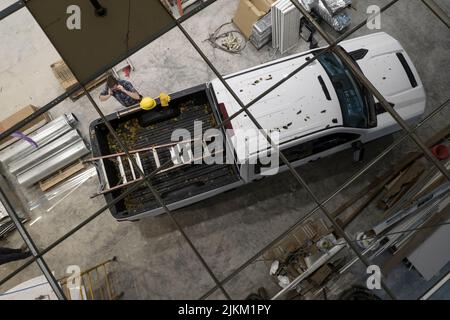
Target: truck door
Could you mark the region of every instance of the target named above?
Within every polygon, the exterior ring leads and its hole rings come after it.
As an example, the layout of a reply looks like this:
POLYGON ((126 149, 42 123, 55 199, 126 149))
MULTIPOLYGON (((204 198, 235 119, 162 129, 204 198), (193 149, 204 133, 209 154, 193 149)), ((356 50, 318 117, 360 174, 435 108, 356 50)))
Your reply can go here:
MULTIPOLYGON (((350 148, 354 142, 360 139, 361 135, 356 133, 337 130, 330 130, 320 135, 316 135, 305 140, 305 139, 291 143, 287 146, 281 146, 280 150, 281 150, 287 159, 295 167, 302 165, 350 148)), ((283 164, 280 159, 280 172, 287 170, 287 166, 283 164)), ((257 164, 255 167, 255 174, 257 177, 261 169, 257 164)))

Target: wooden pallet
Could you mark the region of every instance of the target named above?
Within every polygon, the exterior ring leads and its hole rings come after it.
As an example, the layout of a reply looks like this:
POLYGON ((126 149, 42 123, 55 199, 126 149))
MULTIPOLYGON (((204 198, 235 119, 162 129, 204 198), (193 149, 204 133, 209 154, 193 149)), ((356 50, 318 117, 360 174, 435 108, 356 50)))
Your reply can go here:
POLYGON ((40 189, 44 192, 45 192, 62 182, 69 178, 78 172, 79 172, 86 168, 82 161, 79 161, 62 169, 53 175, 46 179, 39 182, 40 189))
MULTIPOLYGON (((62 86, 66 92, 69 91, 78 84, 77 80, 64 61, 61 60, 51 65, 51 68, 55 76, 62 86)), ((90 82, 86 86, 86 90, 90 91, 96 88, 105 82, 106 82, 107 74, 104 74, 96 79, 90 82)), ((72 102, 77 100, 84 95, 84 91, 81 89, 71 95, 72 102)))

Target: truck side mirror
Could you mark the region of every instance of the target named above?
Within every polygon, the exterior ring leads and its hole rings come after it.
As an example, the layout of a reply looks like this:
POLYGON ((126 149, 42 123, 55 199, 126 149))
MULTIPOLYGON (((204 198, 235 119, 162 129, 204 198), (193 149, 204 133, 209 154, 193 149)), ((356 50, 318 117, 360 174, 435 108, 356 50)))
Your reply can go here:
POLYGON ((365 149, 364 150, 364 145, 361 141, 357 141, 352 144, 353 156, 353 161, 356 162, 354 163, 363 161, 365 149))

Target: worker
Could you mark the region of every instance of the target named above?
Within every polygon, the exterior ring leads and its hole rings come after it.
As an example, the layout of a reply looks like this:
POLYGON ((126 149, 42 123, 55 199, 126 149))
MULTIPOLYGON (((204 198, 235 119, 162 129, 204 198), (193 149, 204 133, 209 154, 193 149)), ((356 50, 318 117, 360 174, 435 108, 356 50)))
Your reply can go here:
POLYGON ((19 249, 15 249, 5 248, 0 247, 0 265, 1 265, 15 261, 26 259, 32 255, 25 244, 19 249))
POLYGON ((111 75, 107 77, 107 83, 105 89, 101 93, 99 99, 103 102, 108 100, 112 96, 117 100, 125 107, 130 107, 139 104, 142 99, 142 97, 130 82, 125 80, 118 80, 111 75))

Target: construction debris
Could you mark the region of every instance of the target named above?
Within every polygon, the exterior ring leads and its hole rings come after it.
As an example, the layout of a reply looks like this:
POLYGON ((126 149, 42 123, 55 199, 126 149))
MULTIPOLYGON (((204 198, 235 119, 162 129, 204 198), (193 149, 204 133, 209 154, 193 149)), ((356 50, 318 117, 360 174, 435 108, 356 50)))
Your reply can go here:
MULTIPOLYGON (((386 275, 405 260, 409 261, 423 277, 425 280, 429 280, 441 270, 450 260, 450 251, 447 244, 450 220, 450 184, 441 172, 434 167, 428 169, 426 160, 421 154, 408 157, 403 166, 382 182, 381 197, 377 206, 384 211, 385 220, 363 233, 358 233, 357 238, 361 247, 366 249, 365 253, 370 255, 372 260, 388 251, 393 255, 383 263, 383 271, 386 275)), ((431 148, 436 144, 449 145, 450 128, 446 128, 426 143, 431 148)), ((443 160, 444 166, 450 171, 450 161, 443 160)))
POLYGON ((229 53, 236 54, 241 53, 245 48, 247 44, 246 40, 245 35, 243 35, 241 31, 236 30, 222 31, 223 28, 233 23, 231 21, 230 23, 226 23, 218 27, 213 33, 209 35, 207 41, 209 41, 213 47, 229 53))
POLYGON ((333 263, 336 262, 335 256, 345 247, 342 243, 328 226, 323 219, 317 220, 310 220, 306 222, 298 228, 287 238, 281 242, 275 247, 265 253, 264 260, 270 263, 270 273, 276 280, 281 288, 285 288, 295 282, 294 288, 301 297, 306 298, 308 293, 320 286, 323 285, 335 269, 333 263))

